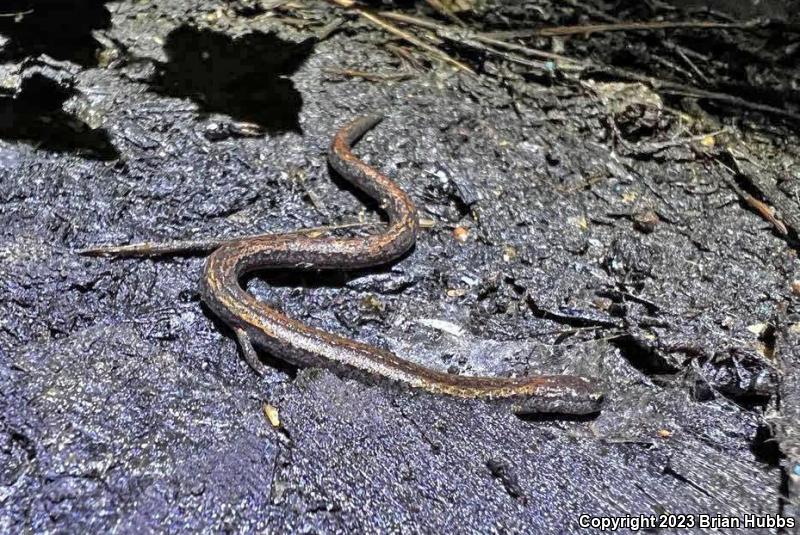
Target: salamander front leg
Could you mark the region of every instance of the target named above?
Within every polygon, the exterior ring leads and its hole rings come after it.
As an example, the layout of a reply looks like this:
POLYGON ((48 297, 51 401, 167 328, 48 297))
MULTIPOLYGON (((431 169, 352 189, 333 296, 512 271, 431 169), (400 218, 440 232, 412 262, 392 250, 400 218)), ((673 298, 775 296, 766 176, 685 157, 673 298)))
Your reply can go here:
POLYGON ((269 370, 259 359, 247 333, 241 329, 234 329, 235 334, 242 351, 244 359, 259 376, 264 376, 269 370))

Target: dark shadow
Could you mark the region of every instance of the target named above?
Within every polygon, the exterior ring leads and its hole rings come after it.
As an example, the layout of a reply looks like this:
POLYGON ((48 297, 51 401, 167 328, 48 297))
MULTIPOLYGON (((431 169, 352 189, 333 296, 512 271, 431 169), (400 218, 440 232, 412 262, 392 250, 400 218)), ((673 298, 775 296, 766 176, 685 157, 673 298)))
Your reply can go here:
POLYGON ((246 289, 251 280, 259 280, 271 287, 280 288, 301 288, 313 289, 328 288, 342 288, 351 280, 366 274, 366 271, 356 272, 337 270, 311 271, 280 269, 263 269, 247 275, 242 284, 246 289))
POLYGON ((596 412, 585 414, 571 414, 547 413, 515 414, 520 420, 531 423, 552 422, 590 422, 596 419, 599 415, 601 411, 599 410, 596 412))
POLYGON ((650 377, 657 375, 662 375, 671 374, 679 371, 656 350, 652 347, 648 346, 643 340, 631 334, 625 334, 609 341, 609 344, 618 349, 620 354, 629 364, 642 373, 650 377))
POLYGON ((153 82, 153 90, 168 96, 191 99, 207 112, 227 114, 239 121, 255 123, 267 132, 301 131, 297 117, 302 106, 301 95, 287 77, 296 71, 310 54, 317 39, 310 38, 300 43, 285 41, 271 33, 253 32, 236 38, 208 29, 199 29, 184 25, 168 33, 164 47, 168 62, 157 63, 158 73, 153 82))
POLYGON ((775 434, 773 429, 766 423, 761 423, 757 429, 751 444, 751 450, 757 460, 771 467, 780 467, 783 456, 779 445, 779 441, 775 434))
POLYGON ((109 0, 5 0, 0 8, 0 34, 9 40, 0 50, 0 61, 13 61, 28 57, 34 57, 44 53, 58 60, 69 60, 84 66, 97 66, 96 52, 100 46, 91 34, 93 30, 110 28, 111 24, 111 16, 104 4, 109 0))
POLYGON ((25 78, 16 94, 0 95, 0 138, 11 140, 19 140, 43 149, 59 152, 77 152, 86 157, 103 160, 112 160, 118 158, 119 154, 112 144, 108 133, 101 129, 93 129, 76 117, 64 111, 62 107, 65 101, 77 93, 72 87, 37 73, 25 78))

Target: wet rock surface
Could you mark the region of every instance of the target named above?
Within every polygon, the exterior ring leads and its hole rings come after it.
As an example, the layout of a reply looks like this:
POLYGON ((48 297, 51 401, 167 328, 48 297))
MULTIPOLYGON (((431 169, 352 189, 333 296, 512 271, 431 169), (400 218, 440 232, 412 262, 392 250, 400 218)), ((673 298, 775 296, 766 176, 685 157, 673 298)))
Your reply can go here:
MULTIPOLYGON (((736 194, 744 180, 723 156, 722 142, 750 147, 789 198, 800 171, 796 125, 774 116, 662 98, 640 84, 550 83, 486 58, 479 78, 438 65, 401 80, 371 81, 339 75, 330 68, 392 73, 399 65, 379 31, 352 22, 329 34, 299 27, 257 4, 210 2, 98 2, 72 42, 29 44, 22 29, 0 24, 5 41, 0 142, 0 531, 181 530, 411 531, 560 532, 576 529, 579 515, 702 514, 742 517, 745 513, 797 515, 799 381, 797 228, 784 235, 736 194), (602 413, 588 418, 517 417, 489 404, 449 399, 341 378, 322 370, 297 370, 265 355, 275 372, 259 379, 245 366, 230 332, 200 302, 198 287, 203 258, 111 259, 79 257, 76 251, 88 245, 238 235, 322 226, 348 226, 337 232, 366 233, 381 219, 374 205, 329 171, 324 156, 335 130, 355 115, 379 111, 387 118, 356 147, 358 155, 398 181, 414 200, 425 223, 414 251, 391 265, 353 273, 264 273, 248 281, 250 292, 303 322, 386 348, 424 365, 461 374, 569 373, 594 377, 609 393, 602 413), (697 136, 683 123, 690 114, 702 117, 701 133, 726 129, 722 138, 697 136), (276 411, 280 424, 271 423, 264 408, 276 411)), ((307 20, 333 18, 331 6, 319 4, 307 20)), ((513 4, 486 14, 488 22, 519 9, 513 4)))

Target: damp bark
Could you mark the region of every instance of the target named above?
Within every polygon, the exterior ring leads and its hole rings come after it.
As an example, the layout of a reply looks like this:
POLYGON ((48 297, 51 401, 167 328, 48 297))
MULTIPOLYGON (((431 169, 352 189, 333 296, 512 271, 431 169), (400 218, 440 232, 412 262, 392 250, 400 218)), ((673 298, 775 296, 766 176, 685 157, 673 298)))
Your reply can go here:
MULTIPOLYGON (((162 6, 125 0, 32 8, 22 1, 1 19, 0 145, 0 531, 76 531, 104 529, 380 531, 403 525, 407 531, 556 532, 576 529, 580 515, 743 514, 797 515, 800 394, 796 183, 799 176, 797 124, 784 116, 718 101, 685 97, 605 74, 569 79, 442 39, 440 47, 477 70, 477 77, 438 62, 328 3, 313 4, 295 14, 257 2, 169 2, 162 6), (91 245, 222 237, 330 226, 343 233, 365 233, 382 220, 378 211, 329 170, 324 155, 337 127, 365 112, 383 112, 387 119, 356 146, 359 156, 398 181, 418 205, 423 229, 413 252, 389 266, 352 273, 265 273, 248 280, 249 291, 292 317, 451 373, 494 375, 565 373, 595 377, 609 395, 603 411, 589 418, 517 417, 489 405, 364 384, 320 370, 296 370, 265 354, 273 372, 258 379, 242 361, 231 333, 199 301, 198 287, 203 258, 195 256, 117 260, 80 257, 75 251, 91 245), (34 40, 30 33, 44 27, 53 36, 34 40)), ((654 75, 663 46, 695 60, 739 43, 745 64, 716 71, 728 93, 769 106, 796 106, 797 35, 789 24, 782 33, 653 33, 619 32, 542 42, 551 49, 654 75)), ((472 28, 494 32, 648 16, 653 13, 610 11, 592 3, 529 6, 510 2, 462 16, 472 28)), ((758 4, 764 12, 727 12, 736 19, 793 12, 789 1, 758 4)), ((385 3, 371 6, 435 18, 422 3, 385 3)))

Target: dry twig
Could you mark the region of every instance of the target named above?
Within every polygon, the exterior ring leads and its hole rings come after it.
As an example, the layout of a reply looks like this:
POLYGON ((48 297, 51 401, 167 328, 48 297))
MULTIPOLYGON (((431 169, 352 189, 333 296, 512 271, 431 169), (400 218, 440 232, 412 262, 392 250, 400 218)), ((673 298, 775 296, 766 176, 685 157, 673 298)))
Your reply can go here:
POLYGON ((465 25, 463 21, 446 5, 439 0, 426 0, 431 7, 442 15, 449 19, 460 26, 464 27, 465 25))
POLYGON ((706 21, 661 21, 639 22, 624 22, 604 24, 596 24, 572 26, 565 26, 537 29, 530 32, 529 36, 560 36, 580 34, 588 35, 594 33, 602 32, 625 31, 660 30, 669 29, 749 29, 763 27, 765 22, 758 20, 741 22, 725 23, 706 21))
POLYGON ((361 78, 371 81, 392 81, 408 79, 414 76, 414 74, 410 72, 404 72, 400 71, 395 73, 375 73, 350 69, 346 69, 331 67, 322 69, 325 73, 348 77, 361 78))
POLYGON ((403 39, 416 46, 423 49, 446 62, 460 69, 473 75, 476 75, 475 71, 465 64, 455 59, 445 52, 425 42, 413 35, 385 21, 380 17, 372 13, 365 9, 355 7, 355 3, 351 0, 330 0, 335 4, 357 14, 358 15, 384 30, 403 39))

